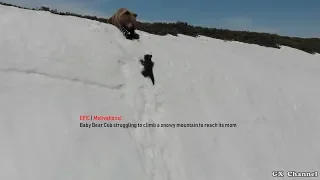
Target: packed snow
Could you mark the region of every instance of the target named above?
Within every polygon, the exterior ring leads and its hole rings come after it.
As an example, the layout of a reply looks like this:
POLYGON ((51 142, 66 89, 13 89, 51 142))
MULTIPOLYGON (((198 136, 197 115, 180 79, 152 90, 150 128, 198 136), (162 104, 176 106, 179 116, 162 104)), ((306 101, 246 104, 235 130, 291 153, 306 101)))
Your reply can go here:
MULTIPOLYGON (((140 41, 127 41, 119 30, 111 25, 69 16, 60 16, 45 12, 24 10, 0 5, 0 180, 7 180, 157 180, 273 180, 272 171, 281 171, 314 172, 320 169, 320 146, 319 142, 320 112, 320 56, 285 47, 278 49, 269 48, 237 42, 225 42, 221 40, 203 37, 196 38, 185 36, 158 36, 139 31, 140 41), (147 53, 153 54, 155 85, 141 75, 141 65, 139 61, 147 53), (121 120, 114 121, 110 120, 81 120, 84 116, 120 116, 121 120), (109 125, 114 127, 80 127, 80 123, 90 125, 94 122, 96 124, 109 125), (202 127, 180 127, 188 124, 204 126, 202 127), (143 127, 134 127, 138 122, 143 127), (124 123, 131 127, 122 127, 124 123)), ((293 179, 285 175, 284 179, 293 179)))

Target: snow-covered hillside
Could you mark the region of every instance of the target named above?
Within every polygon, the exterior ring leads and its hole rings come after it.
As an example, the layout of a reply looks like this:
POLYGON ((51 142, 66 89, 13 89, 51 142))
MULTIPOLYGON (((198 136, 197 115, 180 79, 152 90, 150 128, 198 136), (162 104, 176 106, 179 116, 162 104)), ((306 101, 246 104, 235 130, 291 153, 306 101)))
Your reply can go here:
POLYGON ((54 15, 47 12, 29 11, 0 5, 0 180, 171 180, 272 180, 272 171, 318 171, 320 167, 320 130, 320 56, 285 47, 280 50, 235 42, 228 42, 203 37, 195 38, 184 36, 157 36, 138 31, 141 37, 140 42, 126 40, 117 28, 113 26, 79 18, 54 15), (147 79, 142 76, 139 61, 147 53, 152 53, 154 63, 155 86, 147 79), (93 123, 105 125, 109 124, 154 125, 168 124, 168 127, 80 127, 80 123, 93 123), (85 115, 94 116, 121 116, 122 120, 116 121, 85 121, 80 119, 85 115), (200 123, 203 127, 176 127, 179 123, 183 125, 200 123), (219 127, 220 124, 235 124, 237 127, 219 127), (215 122, 218 127, 204 127, 215 122))

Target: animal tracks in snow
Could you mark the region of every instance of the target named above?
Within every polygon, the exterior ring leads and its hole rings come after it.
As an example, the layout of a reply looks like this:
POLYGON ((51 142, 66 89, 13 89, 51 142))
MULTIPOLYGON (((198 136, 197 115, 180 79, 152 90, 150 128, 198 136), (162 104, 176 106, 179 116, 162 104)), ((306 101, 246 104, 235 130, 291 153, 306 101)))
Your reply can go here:
MULTIPOLYGON (((160 108, 162 103, 159 98, 160 94, 156 94, 155 87, 141 75, 141 71, 139 62, 134 60, 121 60, 123 77, 125 77, 125 84, 123 89, 124 93, 124 98, 128 105, 132 108, 132 112, 133 116, 132 119, 133 123, 148 124, 161 123, 162 115, 164 111, 160 108)), ((159 143, 160 141, 164 142, 166 138, 167 139, 165 134, 161 128, 153 127, 139 127, 133 129, 129 132, 135 139, 137 147, 140 151, 144 158, 143 162, 144 162, 145 171, 150 179, 168 179, 169 173, 168 164, 164 158, 164 152, 166 152, 165 147, 166 149, 165 143, 159 143)))

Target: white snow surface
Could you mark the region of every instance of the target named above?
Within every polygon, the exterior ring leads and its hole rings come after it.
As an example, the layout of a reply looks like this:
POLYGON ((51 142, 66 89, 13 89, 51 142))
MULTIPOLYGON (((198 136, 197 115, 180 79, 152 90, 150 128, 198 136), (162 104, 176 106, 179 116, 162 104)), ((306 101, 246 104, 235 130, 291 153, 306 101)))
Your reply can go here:
MULTIPOLYGON (((127 41, 116 27, 94 21, 68 16, 53 15, 47 12, 30 11, 0 5, 0 180, 182 180, 273 180, 272 171, 319 171, 320 167, 320 84, 320 54, 313 55, 287 47, 276 49, 235 42, 230 42, 204 37, 195 38, 186 36, 158 36, 139 31, 140 41, 127 41), (164 124, 192 123, 200 124, 236 124, 236 127, 101 127, 80 127, 80 123, 90 124, 94 122, 99 124, 154 123, 159 125, 164 124), (141 75, 141 66, 139 60, 147 53, 153 54, 155 85, 141 75), (122 116, 122 121, 80 121, 80 115, 105 116, 122 116)), ((288 176, 281 179, 293 179, 288 176)))

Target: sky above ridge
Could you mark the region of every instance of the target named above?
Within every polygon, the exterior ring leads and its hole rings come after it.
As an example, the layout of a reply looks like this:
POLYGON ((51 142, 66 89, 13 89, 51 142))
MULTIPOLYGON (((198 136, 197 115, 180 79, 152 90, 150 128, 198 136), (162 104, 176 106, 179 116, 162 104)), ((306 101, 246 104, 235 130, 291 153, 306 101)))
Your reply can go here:
POLYGON ((110 0, 38 0, 0 0, 4 2, 22 6, 33 7, 37 7, 45 5, 51 8, 56 8, 60 11, 66 11, 83 14, 88 14, 108 17, 121 7, 126 7, 138 13, 138 19, 148 21, 185 21, 191 24, 211 27, 253 31, 274 33, 282 35, 306 37, 316 37, 320 38, 320 0, 314 0, 303 1, 299 0, 270 0, 266 1, 258 0, 205 0, 200 0, 196 1, 190 0, 154 0, 150 1, 146 0, 124 0, 120 1, 110 0))

